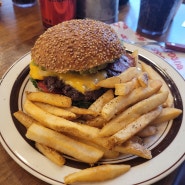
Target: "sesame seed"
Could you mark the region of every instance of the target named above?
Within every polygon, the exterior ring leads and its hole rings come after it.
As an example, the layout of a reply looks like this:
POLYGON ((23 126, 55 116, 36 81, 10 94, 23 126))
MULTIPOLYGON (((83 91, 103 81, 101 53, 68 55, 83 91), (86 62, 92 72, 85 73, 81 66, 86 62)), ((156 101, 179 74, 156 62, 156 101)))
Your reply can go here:
POLYGON ((35 63, 39 65, 44 67, 49 70, 60 73, 64 73, 68 71, 77 71, 86 70, 89 68, 109 62, 120 57, 124 53, 124 49, 121 44, 119 39, 115 32, 111 27, 111 26, 102 22, 89 19, 73 19, 75 20, 66 21, 59 24, 50 28, 44 33, 39 37, 31 51, 32 57, 35 63))

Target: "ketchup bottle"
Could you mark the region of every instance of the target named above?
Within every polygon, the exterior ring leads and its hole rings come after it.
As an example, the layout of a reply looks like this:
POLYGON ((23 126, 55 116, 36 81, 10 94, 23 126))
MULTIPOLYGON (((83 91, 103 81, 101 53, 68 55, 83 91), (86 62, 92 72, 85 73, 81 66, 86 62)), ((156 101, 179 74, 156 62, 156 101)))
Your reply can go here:
POLYGON ((74 19, 76 16, 76 0, 39 0, 40 4, 40 7, 42 19, 43 25, 46 29, 55 25, 61 22, 68 20, 74 19))

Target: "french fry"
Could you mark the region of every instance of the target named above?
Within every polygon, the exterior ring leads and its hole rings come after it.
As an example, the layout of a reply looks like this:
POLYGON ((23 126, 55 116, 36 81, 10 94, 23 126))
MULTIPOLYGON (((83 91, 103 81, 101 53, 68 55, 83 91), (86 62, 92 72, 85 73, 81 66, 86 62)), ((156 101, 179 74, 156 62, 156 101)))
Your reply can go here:
POLYGON ((27 128, 28 128, 33 124, 40 124, 40 122, 39 122, 31 117, 31 116, 28 115, 22 111, 18 111, 13 114, 18 121, 24 126, 27 128))
POLYGON ((150 125, 148 125, 148 126, 139 132, 138 131, 137 136, 141 137, 144 138, 142 137, 147 137, 152 136, 156 134, 158 130, 156 126, 150 125))
POLYGON ((78 140, 78 141, 94 147, 102 151, 103 153, 103 158, 107 158, 105 159, 109 158, 113 158, 111 159, 118 157, 119 156, 119 152, 118 152, 114 150, 110 150, 101 146, 97 144, 92 142, 93 141, 89 141, 84 139, 74 138, 74 139, 78 140))
POLYGON ((87 163, 93 164, 96 162, 103 156, 103 152, 94 147, 86 145, 86 144, 79 142, 75 140, 60 133, 42 126, 40 125, 32 124, 28 129, 26 135, 27 138, 44 145, 54 149, 60 152, 68 155, 74 157, 74 158, 87 163))
POLYGON ((99 135, 100 137, 109 136, 110 136, 122 129, 130 123, 135 120, 143 114, 149 112, 165 102, 168 96, 168 92, 164 92, 162 93, 156 94, 148 98, 143 100, 132 106, 127 109, 111 120, 100 130, 99 135))
POLYGON ((72 106, 64 109, 68 111, 69 111, 78 115, 88 115, 97 116, 97 112, 94 111, 89 109, 76 107, 77 106, 72 106))
POLYGON ((71 99, 69 97, 57 94, 48 93, 42 92, 38 91, 40 92, 27 92, 27 98, 31 101, 41 102, 44 103, 48 103, 48 104, 60 107, 70 107, 72 103, 71 99))
POLYGON ((59 166, 63 166, 65 163, 65 158, 55 150, 42 144, 36 142, 35 145, 36 148, 45 156, 50 160, 59 166))
POLYGON ((126 96, 118 96, 113 99, 106 104, 105 105, 102 109, 101 113, 102 117, 108 121, 109 120, 115 116, 115 115, 129 106, 140 101, 149 97, 159 91, 162 85, 161 81, 157 80, 151 80, 148 85, 147 87, 141 87, 134 89, 131 93, 126 96))
MULTIPOLYGON (((103 158, 108 159, 113 159, 118 157, 120 153, 118 151, 110 150, 109 150, 105 148, 103 148, 104 153, 103 158)), ((102 148, 102 147, 101 146, 101 148, 102 148)))
MULTIPOLYGON (((138 50, 134 50, 131 54, 131 56, 136 60, 134 61, 138 62, 138 50)), ((137 66, 137 63, 136 64, 137 66)))
POLYGON ((108 137, 101 138, 99 137, 94 137, 96 138, 86 139, 96 144, 105 148, 109 150, 111 149, 108 144, 108 137))
POLYGON ((131 80, 135 77, 137 77, 137 76, 141 71, 136 68, 137 67, 131 67, 129 68, 125 71, 119 75, 117 76, 111 77, 101 81, 96 84, 98 86, 108 88, 114 88, 115 86, 115 84, 123 83, 127 82, 131 80))
POLYGON ((107 88, 114 88, 115 84, 121 83, 121 78, 118 77, 120 76, 113 76, 115 77, 111 77, 101 81, 96 84, 96 86, 107 88))
POLYGON ((162 109, 161 107, 158 108, 152 111, 141 116, 137 119, 131 123, 129 124, 121 130, 120 130, 108 139, 110 147, 111 148, 117 145, 119 145, 123 143, 134 136, 136 134, 144 128, 156 118, 160 113, 162 109))
POLYGON ((131 91, 139 86, 137 78, 133 78, 131 81, 123 83, 115 84, 115 95, 122 95, 124 96, 130 93, 131 91))
POLYGON ((155 125, 166 122, 167 121, 172 120, 179 116, 182 112, 182 110, 176 108, 166 107, 167 108, 163 108, 161 114, 154 120, 153 120, 152 124, 156 124, 155 125))
POLYGON ((142 72, 137 78, 139 83, 142 87, 146 87, 148 84, 148 79, 149 81, 148 77, 149 79, 148 74, 147 72, 142 72))
POLYGON ((26 100, 24 106, 25 109, 34 119, 39 120, 40 124, 44 126, 60 132, 66 133, 72 136, 76 136, 78 138, 86 139, 91 141, 101 146, 107 146, 107 139, 105 138, 100 138, 99 140, 98 135, 100 130, 97 128, 93 127, 83 124, 76 123, 57 116, 51 114, 41 109, 37 106, 27 99, 26 100))
POLYGON ((151 159, 152 157, 151 151, 143 146, 143 145, 137 142, 135 142, 131 140, 130 140, 128 141, 127 141, 121 145, 115 147, 114 150, 124 154, 129 154, 134 155, 147 159, 151 159))
POLYGON ((39 102, 35 102, 33 103, 42 109, 48 112, 57 116, 59 116, 69 120, 73 120, 73 119, 77 118, 76 114, 74 114, 74 113, 59 107, 54 106, 49 104, 39 102))
POLYGON ((100 115, 101 116, 98 116, 92 119, 86 121, 85 124, 93 127, 102 128, 107 121, 100 115))
POLYGON ((89 168, 73 173, 68 175, 64 177, 64 180, 65 184, 69 184, 77 182, 98 182, 107 180, 112 179, 121 175, 125 173, 130 170, 131 166, 129 165, 115 165, 105 164, 107 165, 103 165, 89 168))
POLYGON ((112 99, 114 98, 114 94, 112 89, 111 89, 107 91, 94 102, 92 103, 88 109, 92 110, 93 111, 98 113, 98 115, 101 111, 104 105, 112 99))
POLYGON ((142 71, 142 67, 140 61, 138 57, 138 50, 134 50, 131 54, 131 55, 134 59, 135 61, 135 65, 138 70, 142 71))
POLYGON ((171 93, 170 94, 170 90, 163 78, 150 66, 146 64, 143 62, 141 62, 142 70, 148 73, 149 78, 152 79, 156 79, 161 80, 161 81, 163 84, 160 90, 162 91, 160 92, 163 92, 168 91, 169 93, 168 97, 166 101, 163 105, 165 107, 172 107, 173 105, 173 97, 171 93))
MULTIPOLYGON (((58 152, 53 149, 46 146, 42 145, 38 143, 35 143, 36 148, 42 153, 49 159, 56 164, 60 166, 64 165, 65 161, 65 160, 58 152)), ((15 116, 17 120, 19 120, 22 125, 23 125, 28 129, 32 124, 36 124, 40 125, 40 123, 25 113, 21 111, 18 111, 14 113, 14 117, 15 116)))
POLYGON ((25 104, 24 102, 24 107, 27 113, 29 113, 32 117, 38 121, 44 126, 60 132, 71 133, 72 135, 76 135, 83 138, 92 138, 97 137, 98 133, 99 133, 99 129, 87 125, 81 124, 76 123, 65 119, 64 118, 53 115, 43 110, 31 102, 30 100, 26 99, 25 104))

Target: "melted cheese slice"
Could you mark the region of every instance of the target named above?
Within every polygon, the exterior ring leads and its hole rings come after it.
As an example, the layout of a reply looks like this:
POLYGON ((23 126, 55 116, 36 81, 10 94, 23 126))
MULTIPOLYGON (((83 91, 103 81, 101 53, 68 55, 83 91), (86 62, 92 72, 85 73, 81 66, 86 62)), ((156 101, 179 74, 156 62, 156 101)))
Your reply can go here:
POLYGON ((36 65, 32 62, 30 64, 30 77, 34 79, 41 80, 45 79, 44 78, 44 77, 51 76, 56 76, 61 80, 62 80, 67 84, 78 90, 79 92, 84 93, 87 91, 91 91, 99 89, 96 85, 98 82, 106 78, 107 75, 105 71, 103 71, 93 74, 81 74, 73 72, 69 72, 65 74, 62 74, 45 71, 41 69, 36 65))

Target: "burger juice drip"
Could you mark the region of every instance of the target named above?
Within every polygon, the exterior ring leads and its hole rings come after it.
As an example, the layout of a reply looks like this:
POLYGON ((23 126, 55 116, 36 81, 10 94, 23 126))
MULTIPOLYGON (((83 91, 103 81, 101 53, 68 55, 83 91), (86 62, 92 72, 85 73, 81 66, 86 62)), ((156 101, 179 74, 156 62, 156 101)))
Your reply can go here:
POLYGON ((68 20, 74 19, 76 16, 76 0, 39 0, 40 2, 40 7, 41 11, 42 19, 43 24, 46 29, 55 25, 61 22, 68 20))

